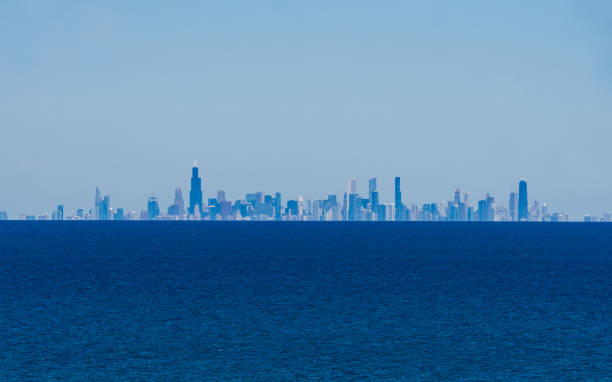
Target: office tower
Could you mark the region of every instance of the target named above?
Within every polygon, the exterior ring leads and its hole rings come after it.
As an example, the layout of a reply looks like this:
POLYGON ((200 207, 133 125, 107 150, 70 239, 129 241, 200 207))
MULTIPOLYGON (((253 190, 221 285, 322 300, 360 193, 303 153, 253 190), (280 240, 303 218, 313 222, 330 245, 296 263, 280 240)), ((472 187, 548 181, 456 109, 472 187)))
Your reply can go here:
POLYGON ((64 220, 64 216, 63 205, 59 204, 57 208, 53 213, 52 216, 52 220, 64 220))
POLYGON ((96 201, 95 218, 98 220, 109 220, 110 208, 110 196, 108 195, 105 196, 98 201, 98 195, 99 191, 97 188, 96 193, 96 201))
POLYGON ((0 220, 8 220, 8 216, 7 211, 0 211, 0 220))
POLYGON ((433 221, 437 221, 440 220, 439 216, 440 214, 438 205, 435 203, 431 203, 431 211, 432 219, 433 221))
POLYGON ((178 211, 177 215, 180 216, 186 215, 185 214, 184 201, 182 196, 182 192, 181 188, 176 188, 175 191, 174 205, 177 206, 178 211))
POLYGON ((541 211, 542 218, 546 218, 548 215, 548 206, 545 202, 542 206, 541 211))
POLYGON ((100 204, 102 202, 102 198, 101 193, 99 189, 99 187, 96 187, 95 197, 94 212, 94 218, 97 220, 101 219, 100 218, 99 214, 100 204))
POLYGON ((534 220, 538 221, 540 216, 540 206, 538 200, 534 201, 533 205, 531 209, 530 216, 535 219, 534 220))
POLYGON ((337 195, 328 195, 327 203, 331 206, 334 206, 338 204, 337 201, 337 195))
POLYGON ((370 201, 370 203, 372 203, 373 197, 373 193, 377 191, 377 182, 376 178, 371 178, 368 183, 369 189, 369 193, 368 197, 370 201))
POLYGON ((114 215, 114 220, 117 221, 123 220, 125 219, 124 212, 123 208, 117 208, 117 209, 114 215))
POLYGON ((229 201, 225 200, 219 204, 219 212, 221 216, 225 219, 232 219, 233 217, 233 212, 232 203, 229 201))
POLYGON ((178 206, 175 204, 173 204, 169 206, 167 210, 167 214, 170 216, 180 216, 179 213, 178 206))
POLYGON ((82 219, 84 219, 85 216, 84 211, 83 209, 77 209, 76 214, 76 216, 82 219))
POLYGON ((347 193, 348 195, 357 193, 356 186, 356 180, 355 178, 351 178, 348 180, 347 189, 347 193))
POLYGON ((384 204, 380 204, 378 205, 377 214, 377 221, 386 221, 387 219, 387 206, 384 204))
POLYGON ((517 221, 517 207, 518 209, 517 201, 518 195, 515 191, 510 193, 509 205, 509 209, 510 217, 512 221, 517 221))
POLYGON ((467 221, 467 208, 465 203, 461 202, 457 204, 457 221, 467 221))
POLYGON ((527 183, 524 179, 519 182, 518 209, 518 221, 528 221, 528 202, 527 187, 527 183))
POLYGON ((482 222, 483 221, 487 221, 487 211, 486 202, 485 200, 481 200, 479 201, 478 202, 478 220, 482 222))
POLYGON ((105 195, 102 201, 101 205, 100 214, 101 220, 109 220, 110 216, 110 197, 109 195, 105 195))
POLYGON ((245 200, 253 205, 255 205, 256 204, 257 196, 255 193, 247 193, 245 196, 245 200))
POLYGON ((260 191, 255 193, 255 203, 258 204, 262 204, 264 201, 264 193, 260 191))
POLYGON ((400 177, 395 177, 395 221, 399 221, 403 220, 403 209, 401 192, 400 185, 400 177))
POLYGON ((197 205, 198 212, 201 217, 202 211, 202 190, 201 179, 198 175, 198 171, 197 162, 193 166, 192 170, 191 185, 190 194, 189 215, 195 215, 196 209, 197 205))
POLYGON ((185 216, 184 203, 182 196, 182 192, 181 188, 177 188, 176 187, 175 192, 174 204, 168 207, 167 212, 168 210, 168 215, 180 217, 185 216))
POLYGON ((349 195, 349 216, 348 220, 351 221, 359 221, 361 216, 361 203, 360 198, 358 194, 353 194, 349 195))
POLYGON ((450 221, 457 221, 458 219, 458 207, 453 201, 449 201, 448 203, 448 207, 447 220, 450 221))
POLYGON ((377 211, 379 203, 379 192, 377 191, 373 191, 371 196, 370 199, 370 209, 375 212, 377 211))
POLYGON ((218 191, 217 192, 217 202, 220 203, 226 201, 225 191, 221 190, 220 190, 218 191))
POLYGON ((152 220, 154 219, 159 215, 160 211, 159 203, 157 197, 154 195, 149 198, 147 205, 147 214, 148 220, 152 220))
POLYGON ((470 206, 467 211, 467 221, 469 221, 470 222, 475 220, 474 217, 474 208, 470 206))
POLYGON ((288 200, 287 202, 287 206, 288 214, 290 214, 292 216, 298 216, 298 201, 296 200, 288 200))
POLYGON ((486 213, 487 221, 493 221, 495 220, 494 199, 488 192, 485 196, 486 206, 487 211, 486 213))
POLYGON ((454 193, 454 203, 455 205, 459 205, 460 201, 460 190, 461 189, 457 188, 454 193))
POLYGON ((275 193, 274 204, 274 208, 275 220, 281 220, 282 213, 281 194, 278 192, 275 193))

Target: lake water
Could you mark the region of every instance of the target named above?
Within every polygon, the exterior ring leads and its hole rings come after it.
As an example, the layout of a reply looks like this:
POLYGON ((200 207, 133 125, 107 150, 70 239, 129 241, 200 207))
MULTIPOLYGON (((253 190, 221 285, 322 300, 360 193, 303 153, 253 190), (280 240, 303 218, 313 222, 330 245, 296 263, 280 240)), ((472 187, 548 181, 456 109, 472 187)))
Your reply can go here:
POLYGON ((327 380, 348 379, 401 380, 610 380, 612 376, 612 224, 394 223, 202 222, 0 222, 0 380, 35 380, 327 380))

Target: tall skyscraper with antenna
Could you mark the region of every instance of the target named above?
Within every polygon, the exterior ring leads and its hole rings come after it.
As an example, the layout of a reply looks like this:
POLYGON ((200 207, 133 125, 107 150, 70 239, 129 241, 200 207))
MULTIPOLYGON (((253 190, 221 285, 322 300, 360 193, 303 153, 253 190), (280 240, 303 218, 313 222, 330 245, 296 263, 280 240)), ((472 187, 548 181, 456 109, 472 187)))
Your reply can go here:
POLYGON ((395 219, 396 221, 400 221, 404 220, 403 217, 404 212, 403 209, 401 190, 400 183, 400 177, 395 177, 395 219))
POLYGON ((196 215, 195 211, 197 206, 198 215, 202 216, 202 190, 201 179, 198 174, 198 170, 199 172, 197 161, 194 161, 194 164, 192 168, 191 186, 190 193, 189 215, 196 215))

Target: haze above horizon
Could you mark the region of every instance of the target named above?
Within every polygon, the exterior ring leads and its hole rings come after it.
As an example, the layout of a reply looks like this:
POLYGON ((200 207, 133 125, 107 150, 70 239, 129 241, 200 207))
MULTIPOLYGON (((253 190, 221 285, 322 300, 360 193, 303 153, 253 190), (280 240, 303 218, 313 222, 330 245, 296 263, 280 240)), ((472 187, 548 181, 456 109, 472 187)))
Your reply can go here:
POLYGON ((612 210, 611 150, 612 102, 611 59, 612 3, 602 1, 426 2, 389 1, 382 4, 354 1, 293 3, 267 2, 185 2, 179 5, 161 2, 50 3, 21 1, 0 3, 0 42, 3 53, 0 63, 0 210, 7 209, 10 214, 47 212, 62 202, 68 210, 91 208, 96 185, 112 196, 114 206, 143 210, 153 189, 164 203, 172 201, 175 186, 188 190, 190 164, 198 158, 206 198, 223 189, 232 200, 254 191, 279 192, 291 199, 301 195, 314 199, 345 192, 347 178, 358 178, 358 192, 366 194, 368 177, 377 177, 382 200, 393 201, 393 177, 400 175, 406 204, 446 201, 458 185, 478 200, 488 191, 504 205, 521 177, 529 180, 530 198, 576 216, 612 210))

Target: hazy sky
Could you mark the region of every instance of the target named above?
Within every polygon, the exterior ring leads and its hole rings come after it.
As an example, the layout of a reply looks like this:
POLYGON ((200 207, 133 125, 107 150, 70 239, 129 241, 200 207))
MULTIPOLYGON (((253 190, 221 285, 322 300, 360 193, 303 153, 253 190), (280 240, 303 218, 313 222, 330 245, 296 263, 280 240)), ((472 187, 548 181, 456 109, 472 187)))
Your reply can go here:
POLYGON ((215 2, 125 1, 4 1, 0 3, 0 205, 11 216, 49 212, 61 201, 70 215, 77 207, 92 208, 96 185, 111 196, 111 206, 135 210, 146 209, 146 200, 154 189, 165 209, 172 199, 174 187, 183 186, 185 197, 193 159, 199 159, 206 198, 224 188, 230 198, 243 198, 246 191, 282 192, 284 201, 302 195, 312 199, 344 191, 347 177, 358 178, 358 192, 367 194, 367 178, 377 176, 382 201, 393 201, 393 176, 401 176, 405 203, 449 200, 458 184, 476 200, 489 191, 504 205, 521 177, 528 179, 530 199, 548 203, 552 211, 567 211, 575 216, 612 210, 612 1, 351 1, 219 1, 215 2))

